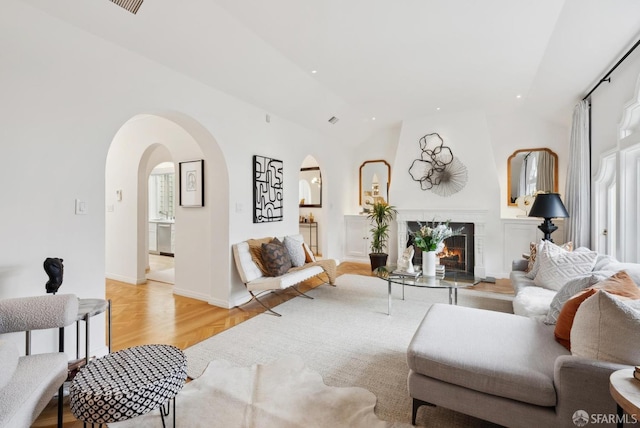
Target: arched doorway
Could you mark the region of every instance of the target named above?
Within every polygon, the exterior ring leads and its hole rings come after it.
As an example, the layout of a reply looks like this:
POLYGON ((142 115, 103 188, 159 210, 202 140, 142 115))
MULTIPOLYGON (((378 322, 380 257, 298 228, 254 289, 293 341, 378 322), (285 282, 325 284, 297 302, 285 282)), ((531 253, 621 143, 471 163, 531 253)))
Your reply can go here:
POLYGON ((193 119, 178 113, 144 114, 135 116, 126 122, 115 135, 107 155, 105 181, 105 190, 107 212, 105 218, 105 255, 106 277, 120 281, 136 284, 144 283, 149 249, 148 177, 154 166, 163 161, 172 161, 178 166, 180 162, 203 160, 204 206, 196 208, 177 206, 175 214, 175 278, 174 293, 202 300, 223 307, 229 307, 230 261, 228 226, 229 222, 228 171, 221 150, 212 135, 193 119))

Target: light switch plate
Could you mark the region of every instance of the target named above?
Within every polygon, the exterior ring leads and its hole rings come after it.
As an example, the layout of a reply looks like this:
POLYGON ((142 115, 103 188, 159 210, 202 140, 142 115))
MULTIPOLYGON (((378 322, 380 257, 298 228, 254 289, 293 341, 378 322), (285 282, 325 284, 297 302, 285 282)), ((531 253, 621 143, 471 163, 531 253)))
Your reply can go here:
POLYGON ((76 198, 75 203, 75 214, 78 215, 86 215, 88 212, 88 206, 86 202, 76 198))

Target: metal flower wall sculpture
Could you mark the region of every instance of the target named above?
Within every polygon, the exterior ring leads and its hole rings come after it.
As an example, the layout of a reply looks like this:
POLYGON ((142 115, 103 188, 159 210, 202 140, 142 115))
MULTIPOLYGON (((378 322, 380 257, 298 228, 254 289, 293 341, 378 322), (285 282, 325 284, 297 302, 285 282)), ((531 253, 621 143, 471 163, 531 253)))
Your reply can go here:
POLYGON ((419 159, 415 159, 410 167, 409 172, 414 181, 420 182, 421 190, 430 190, 439 195, 445 197, 450 196, 458 192, 464 188, 468 180, 467 168, 460 160, 454 157, 450 147, 444 145, 444 141, 437 132, 423 136, 419 141, 421 155, 419 159))

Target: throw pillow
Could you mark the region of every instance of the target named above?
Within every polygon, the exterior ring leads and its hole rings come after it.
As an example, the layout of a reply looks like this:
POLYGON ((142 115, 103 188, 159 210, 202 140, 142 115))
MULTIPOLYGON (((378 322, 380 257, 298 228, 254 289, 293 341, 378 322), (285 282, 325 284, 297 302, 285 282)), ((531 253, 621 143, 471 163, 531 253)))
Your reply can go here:
MULTIPOLYGON (((570 334, 576 313, 581 303, 596 292, 602 290, 614 295, 629 299, 640 300, 640 289, 625 271, 620 271, 601 281, 570 298, 563 306, 557 319, 555 331, 555 336, 557 341, 570 350, 570 334)), ((594 275, 593 278, 598 277, 594 275)))
POLYGON ((268 276, 275 277, 285 274, 292 266, 291 260, 288 252, 285 246, 278 240, 275 238, 269 243, 262 243, 262 259, 268 276))
POLYGON ((248 239, 247 241, 252 259, 254 262, 262 272, 263 274, 267 275, 267 270, 263 263, 262 256, 262 244, 271 242, 275 238, 271 237, 265 237, 267 238, 255 239, 248 239))
POLYGON ((563 285, 571 279, 591 272, 595 263, 597 255, 596 251, 574 252, 570 252, 553 245, 545 244, 537 257, 539 261, 539 268, 533 282, 538 286, 554 290, 560 290, 563 285))
POLYGON ((561 310, 565 304, 570 298, 601 280, 605 278, 599 276, 594 273, 590 273, 588 274, 574 278, 565 283, 555 295, 552 300, 544 322, 550 325, 556 324, 561 310))
POLYGON ((606 279, 599 282, 592 287, 592 288, 606 291, 615 295, 637 300, 640 299, 640 289, 630 276, 626 271, 620 271, 606 279))
POLYGON ((527 258, 528 261, 528 265, 526 269, 526 272, 530 272, 533 268, 534 264, 537 254, 537 248, 538 244, 534 242, 530 242, 530 253, 527 258))
POLYGON ((576 314, 571 332, 571 353, 576 356, 628 365, 640 365, 640 348, 637 344, 640 340, 640 301, 636 300, 624 301, 620 298, 601 290, 583 302, 576 314))
POLYGON ((289 254, 293 267, 299 267, 304 265, 306 256, 302 245, 302 241, 294 238, 290 236, 286 236, 283 241, 283 242, 289 254))
POLYGON ((303 242, 302 244, 305 254, 305 262, 308 263, 316 262, 316 260, 315 256, 306 243, 307 242, 303 242))
POLYGON ((546 245, 549 245, 551 250, 555 252, 559 252, 560 250, 569 251, 573 251, 573 243, 570 241, 559 246, 549 241, 542 240, 536 244, 530 243, 531 253, 529 260, 528 268, 527 272, 525 276, 530 279, 534 279, 538 272, 540 267, 539 262, 538 256, 546 245))
POLYGON ((581 304, 588 298, 599 291, 593 288, 589 288, 580 292, 566 301, 561 310, 558 316, 554 332, 555 339, 562 345, 569 350, 571 350, 570 337, 571 339, 571 330, 574 322, 575 316, 581 304))

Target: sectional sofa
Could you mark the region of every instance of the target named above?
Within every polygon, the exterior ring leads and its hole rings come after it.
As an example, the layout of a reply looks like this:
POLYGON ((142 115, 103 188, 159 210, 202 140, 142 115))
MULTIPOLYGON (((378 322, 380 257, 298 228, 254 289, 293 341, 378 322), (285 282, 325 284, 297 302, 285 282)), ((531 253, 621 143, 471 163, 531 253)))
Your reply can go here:
MULTIPOLYGON (((586 414, 589 422, 598 421, 600 426, 615 426, 616 404, 609 393, 609 378, 612 372, 640 364, 640 351, 634 348, 640 339, 640 300, 619 299, 604 289, 597 290, 599 279, 623 271, 628 284, 630 278, 640 285, 640 265, 621 263, 609 257, 591 252, 584 257, 589 260, 583 273, 569 273, 570 280, 557 280, 555 285, 565 281, 558 289, 535 290, 543 288, 521 270, 511 273, 518 296, 539 299, 535 304, 522 303, 522 307, 535 309, 526 316, 438 304, 429 309, 411 341, 407 354, 409 368, 408 389, 413 401, 413 423, 421 406, 429 405, 441 406, 509 427, 575 427, 586 414), (559 306, 561 317, 565 317, 569 307, 583 295, 589 295, 576 309, 570 334, 570 351, 555 339, 556 326, 546 317, 554 306, 559 306)), ((516 262, 515 268, 523 268, 527 262, 516 262)), ((580 251, 571 257, 580 257, 580 251)))

